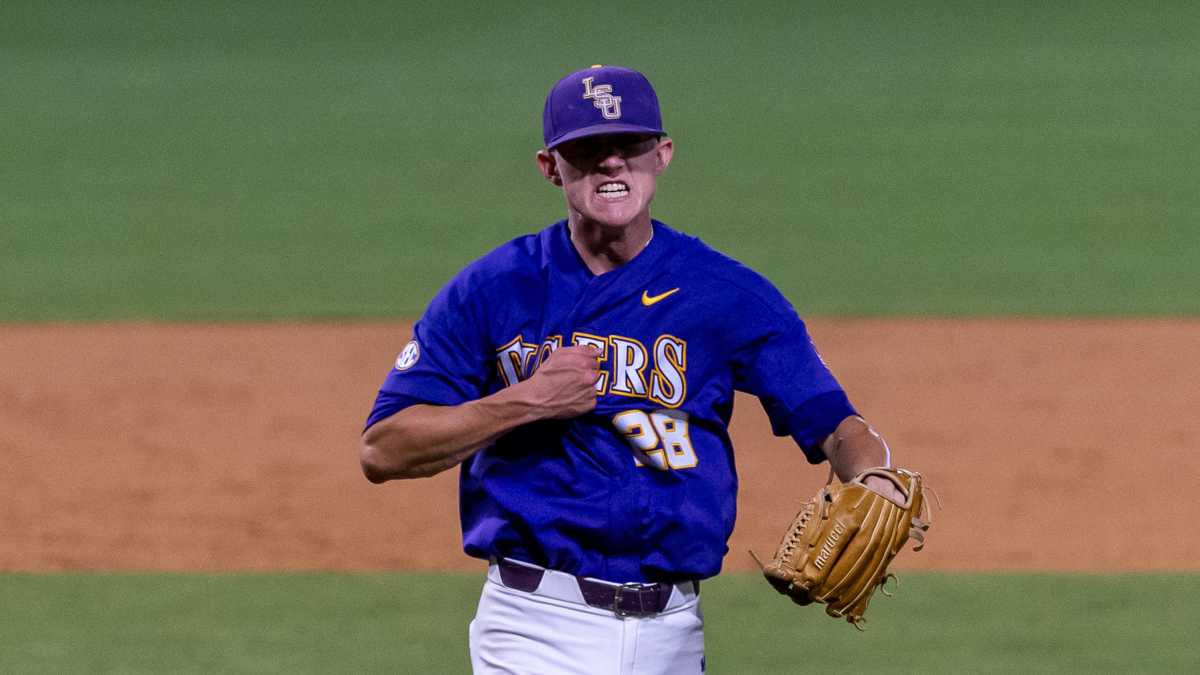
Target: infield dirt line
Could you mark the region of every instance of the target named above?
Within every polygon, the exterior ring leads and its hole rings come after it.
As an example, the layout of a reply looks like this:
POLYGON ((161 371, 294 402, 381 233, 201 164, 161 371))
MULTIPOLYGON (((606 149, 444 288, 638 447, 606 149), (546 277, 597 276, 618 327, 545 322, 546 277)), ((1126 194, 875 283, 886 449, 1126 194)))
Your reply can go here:
MULTIPOLYGON (((479 569, 460 553, 455 470, 424 481, 369 485, 358 471, 355 443, 375 391, 411 330, 404 321, 342 324, 0 324, 0 449, 7 465, 0 478, 0 570, 479 569)), ((817 344, 861 411, 885 433, 901 465, 921 469, 943 500, 924 552, 901 554, 899 568, 957 570, 1200 570, 1200 533, 1173 524, 1200 521, 1200 501, 1192 498, 1200 465, 1200 320, 814 319, 809 322, 817 344)), ((756 400, 740 398, 733 426, 741 484, 739 518, 725 569, 754 569, 745 549, 770 550, 797 507, 825 480, 825 468, 808 466, 789 440, 772 438, 756 400)))

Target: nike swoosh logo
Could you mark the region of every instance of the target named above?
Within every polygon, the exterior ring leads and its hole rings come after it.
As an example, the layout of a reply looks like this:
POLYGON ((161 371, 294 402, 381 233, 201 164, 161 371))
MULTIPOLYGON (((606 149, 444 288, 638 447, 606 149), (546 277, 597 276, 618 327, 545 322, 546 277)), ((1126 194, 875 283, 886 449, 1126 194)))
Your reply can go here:
POLYGON ((641 299, 641 301, 644 306, 648 307, 670 296, 680 290, 678 287, 675 288, 655 296, 648 295, 648 291, 644 290, 641 299))

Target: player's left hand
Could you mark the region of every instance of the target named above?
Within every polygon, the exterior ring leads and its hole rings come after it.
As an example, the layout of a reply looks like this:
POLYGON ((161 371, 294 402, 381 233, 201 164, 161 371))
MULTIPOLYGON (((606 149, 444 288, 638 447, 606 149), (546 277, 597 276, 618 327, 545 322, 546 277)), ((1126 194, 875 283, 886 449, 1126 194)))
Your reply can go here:
POLYGON ((899 506, 903 506, 905 502, 905 497, 894 482, 877 475, 869 475, 862 481, 866 486, 873 491, 899 506))

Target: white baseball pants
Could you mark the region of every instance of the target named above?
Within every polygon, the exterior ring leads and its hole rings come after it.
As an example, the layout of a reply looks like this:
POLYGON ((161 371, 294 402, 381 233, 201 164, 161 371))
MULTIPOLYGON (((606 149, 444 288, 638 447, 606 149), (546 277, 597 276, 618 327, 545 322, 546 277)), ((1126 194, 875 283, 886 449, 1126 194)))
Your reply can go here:
POLYGON ((538 588, 530 593, 503 586, 495 563, 489 569, 475 617, 469 628, 470 653, 474 675, 683 675, 704 673, 703 619, 697 594, 689 583, 675 586, 664 612, 648 617, 619 617, 611 611, 586 605, 573 576, 547 569, 538 588))

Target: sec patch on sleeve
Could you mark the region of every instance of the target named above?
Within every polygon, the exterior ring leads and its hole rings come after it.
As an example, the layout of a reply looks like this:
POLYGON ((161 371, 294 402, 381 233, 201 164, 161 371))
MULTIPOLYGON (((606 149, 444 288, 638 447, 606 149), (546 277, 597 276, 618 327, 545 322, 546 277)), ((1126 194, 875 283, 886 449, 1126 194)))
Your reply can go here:
POLYGON ((415 340, 411 340, 404 348, 396 358, 395 366, 396 370, 403 371, 407 370, 417 363, 420 357, 420 348, 418 344, 415 340))

